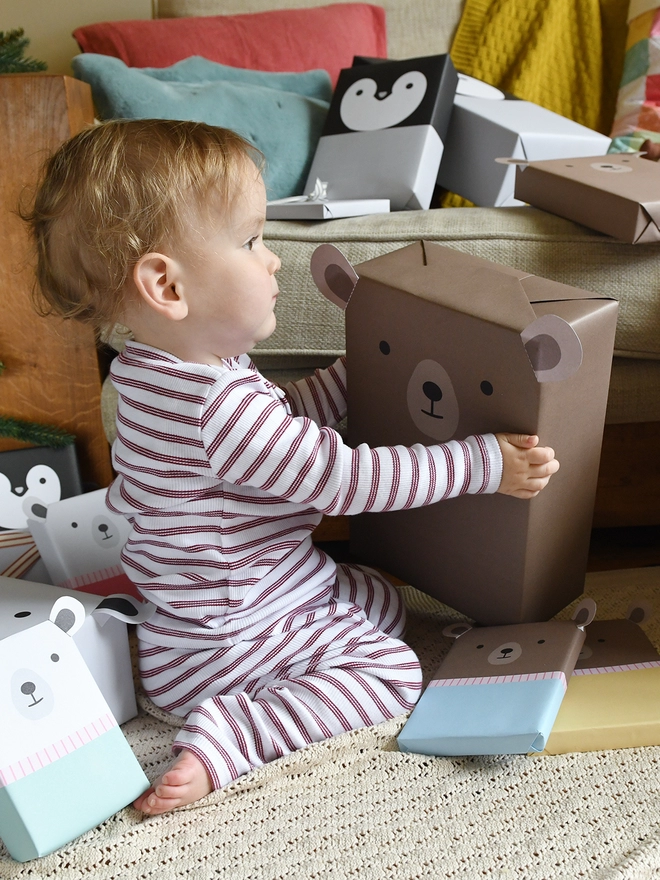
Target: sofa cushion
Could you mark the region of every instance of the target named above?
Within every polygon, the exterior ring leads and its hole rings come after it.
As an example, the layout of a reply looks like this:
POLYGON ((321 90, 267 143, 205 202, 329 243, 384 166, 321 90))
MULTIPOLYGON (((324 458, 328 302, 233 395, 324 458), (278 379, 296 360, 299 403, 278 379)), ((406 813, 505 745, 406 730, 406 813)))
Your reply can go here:
POLYGON ((200 57, 192 57, 167 68, 129 68, 118 58, 90 53, 77 56, 72 63, 75 75, 90 84, 97 111, 103 119, 163 118, 193 120, 236 130, 259 148, 266 157, 265 180, 270 199, 301 194, 328 109, 331 87, 328 72, 320 70, 303 73, 271 73, 227 67, 200 57))
MULTIPOLYGON (((461 15, 464 0, 378 0, 378 5, 384 9, 387 19, 387 40, 389 57, 397 59, 439 54, 448 52, 461 15)), ((322 6, 329 0, 158 0, 158 14, 160 18, 177 18, 194 16, 231 15, 239 13, 257 13, 265 10, 322 6)), ((335 5, 353 2, 353 0, 335 0, 335 5)))
POLYGON ((327 70, 335 83, 341 68, 350 66, 354 55, 387 57, 385 13, 381 7, 360 3, 351 4, 292 10, 274 10, 252 15, 190 17, 176 19, 139 20, 97 23, 76 29, 73 35, 84 52, 103 54, 119 58, 131 67, 164 67, 196 54, 230 66, 270 71, 302 71, 320 68, 327 70))

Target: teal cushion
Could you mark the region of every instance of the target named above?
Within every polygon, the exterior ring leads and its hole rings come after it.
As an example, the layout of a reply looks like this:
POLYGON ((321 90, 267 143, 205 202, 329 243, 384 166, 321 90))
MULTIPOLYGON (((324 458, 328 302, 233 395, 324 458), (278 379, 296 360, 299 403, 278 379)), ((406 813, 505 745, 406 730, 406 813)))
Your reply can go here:
POLYGON ((323 70, 294 73, 274 73, 229 67, 197 56, 185 59, 167 68, 129 68, 120 59, 86 52, 74 58, 72 64, 75 76, 90 84, 97 112, 104 119, 160 118, 199 121, 236 130, 261 150, 266 158, 265 180, 269 200, 301 194, 328 110, 332 90, 329 75, 323 70))

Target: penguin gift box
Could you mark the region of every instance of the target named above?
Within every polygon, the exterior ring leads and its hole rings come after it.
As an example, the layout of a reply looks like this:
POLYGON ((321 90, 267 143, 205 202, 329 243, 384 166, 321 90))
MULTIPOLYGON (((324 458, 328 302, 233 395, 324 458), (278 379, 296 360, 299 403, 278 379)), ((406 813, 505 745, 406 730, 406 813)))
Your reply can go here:
POLYGON ((428 209, 434 190, 458 78, 448 54, 400 61, 380 61, 370 64, 359 64, 341 71, 318 146, 309 172, 305 192, 312 192, 317 179, 327 183, 326 197, 331 200, 352 199, 389 199, 391 210, 428 209))

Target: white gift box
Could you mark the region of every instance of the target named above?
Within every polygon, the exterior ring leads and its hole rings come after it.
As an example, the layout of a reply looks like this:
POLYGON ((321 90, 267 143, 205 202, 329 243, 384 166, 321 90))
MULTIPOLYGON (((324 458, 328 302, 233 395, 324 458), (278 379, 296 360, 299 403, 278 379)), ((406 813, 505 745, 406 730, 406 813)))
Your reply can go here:
POLYGON ((352 199, 344 200, 310 199, 302 197, 269 202, 267 206, 266 219, 271 220, 326 220, 381 213, 390 212, 390 199, 352 199))
POLYGON ((106 489, 96 491, 54 502, 42 511, 42 518, 28 518, 28 525, 53 584, 72 589, 82 589, 87 592, 100 594, 125 593, 141 598, 133 584, 126 576, 121 565, 121 552, 132 527, 124 517, 110 512, 105 503, 106 489))
POLYGON ((500 93, 500 100, 459 93, 467 90, 460 85, 455 99, 437 181, 440 186, 481 206, 505 207, 525 204, 514 197, 516 166, 496 163, 496 159, 503 157, 535 161, 607 154, 611 139, 533 103, 506 98, 500 93))
POLYGON ((0 640, 7 638, 47 620, 55 600, 63 596, 74 596, 82 604, 86 619, 72 637, 118 723, 122 724, 137 714, 127 628, 126 623, 139 623, 149 618, 155 609, 151 603, 136 601, 132 596, 115 596, 105 597, 12 578, 0 577, 0 640))
POLYGON ((50 853, 100 823, 135 799, 148 787, 148 782, 72 638, 86 619, 83 605, 72 596, 59 596, 54 602, 46 620, 0 640, 0 836, 13 858, 23 862, 50 853))

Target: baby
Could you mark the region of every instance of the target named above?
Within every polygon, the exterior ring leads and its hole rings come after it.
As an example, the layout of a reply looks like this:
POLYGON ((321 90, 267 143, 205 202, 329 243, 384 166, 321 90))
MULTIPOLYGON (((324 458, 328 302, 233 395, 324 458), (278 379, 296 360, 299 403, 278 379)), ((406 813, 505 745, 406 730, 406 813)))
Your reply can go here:
POLYGON ((195 801, 259 765, 336 734, 379 722, 410 710, 421 692, 420 667, 415 655, 401 640, 405 613, 396 590, 377 572, 357 565, 337 565, 310 541, 321 516, 417 507, 464 493, 503 493, 526 499, 538 494, 559 466, 552 449, 538 446, 538 437, 515 434, 482 435, 438 445, 388 448, 347 447, 333 427, 345 416, 346 380, 344 359, 306 379, 280 388, 259 373, 247 353, 274 331, 280 260, 263 242, 266 198, 259 153, 235 133, 197 123, 145 120, 107 123, 85 130, 62 146, 48 163, 29 220, 38 251, 38 283, 50 310, 106 328, 120 321, 133 337, 112 364, 111 377, 119 395, 113 463, 118 475, 108 491, 108 506, 129 518, 133 528, 123 553, 124 571, 158 610, 138 631, 140 677, 153 703, 186 719, 173 744, 174 763, 134 804, 152 815, 195 801))

